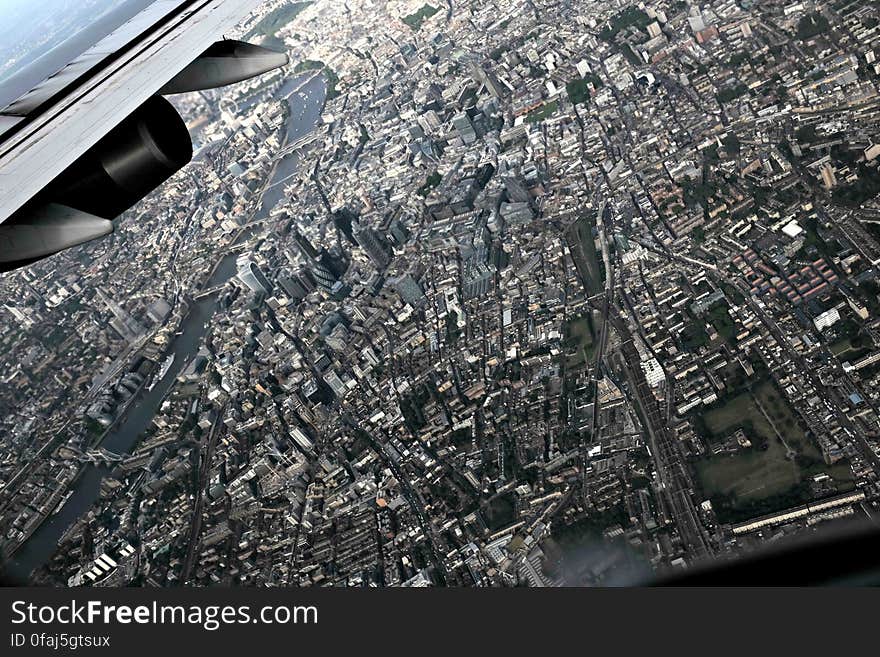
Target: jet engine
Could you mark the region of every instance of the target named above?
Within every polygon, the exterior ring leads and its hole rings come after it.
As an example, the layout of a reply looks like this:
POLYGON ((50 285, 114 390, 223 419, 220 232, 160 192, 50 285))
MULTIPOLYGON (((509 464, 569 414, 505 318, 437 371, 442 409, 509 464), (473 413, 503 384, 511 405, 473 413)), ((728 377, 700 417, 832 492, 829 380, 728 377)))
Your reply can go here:
MULTIPOLYGON (((189 162, 192 157, 192 143, 184 121, 171 104, 160 95, 154 95, 121 121, 0 226, 0 272, 20 267, 70 247, 111 233, 114 227, 111 220, 136 204, 189 162)), ((288 61, 288 55, 243 42, 224 40, 214 44, 164 85, 158 94, 171 94, 211 88, 237 82, 285 65, 288 61)))
POLYGON ((142 199, 190 161, 192 156, 192 143, 184 122, 172 105, 162 97, 153 96, 78 159, 46 188, 46 195, 51 201, 108 219, 114 218, 142 199))

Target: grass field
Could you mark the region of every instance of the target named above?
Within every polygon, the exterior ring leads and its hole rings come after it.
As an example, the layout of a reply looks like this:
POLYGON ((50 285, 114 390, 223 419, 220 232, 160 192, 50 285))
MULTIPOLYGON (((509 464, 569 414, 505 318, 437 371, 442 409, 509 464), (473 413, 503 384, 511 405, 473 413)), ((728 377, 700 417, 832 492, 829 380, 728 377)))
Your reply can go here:
POLYGON ((593 330, 591 320, 587 317, 581 317, 571 321, 566 325, 565 334, 566 339, 576 341, 577 345, 574 355, 570 355, 566 363, 566 367, 576 367, 586 362, 590 362, 594 353, 593 330))
POLYGON ((723 406, 708 412, 703 419, 714 437, 722 439, 744 425, 751 425, 746 431, 752 441, 758 436, 767 442, 766 450, 756 449, 744 450, 733 455, 722 454, 700 461, 697 466, 697 472, 708 495, 720 493, 725 495, 734 494, 738 499, 747 500, 779 493, 797 484, 800 480, 800 467, 786 456, 786 447, 778 440, 773 428, 762 415, 751 394, 745 393, 733 398, 723 406))
POLYGON ((817 447, 805 435, 788 403, 772 382, 766 381, 752 391, 737 395, 721 406, 708 411, 702 418, 710 443, 722 440, 739 428, 744 428, 751 441, 764 443, 766 448, 755 447, 732 454, 715 455, 700 460, 695 464, 698 477, 707 497, 724 496, 732 499, 732 506, 750 506, 764 499, 782 496, 799 487, 805 478, 826 471, 842 484, 850 479, 847 466, 826 467, 817 447))
POLYGON ((853 339, 848 337, 839 340, 831 344, 829 348, 832 354, 842 362, 849 361, 855 361, 871 351, 859 343, 854 344, 853 339))
POLYGON ((764 382, 751 393, 743 393, 728 401, 724 406, 709 411, 705 417, 706 425, 713 435, 721 438, 746 421, 752 422, 759 434, 769 441, 777 437, 777 431, 788 445, 799 452, 812 451, 812 455, 817 455, 818 451, 806 439, 803 432, 786 400, 771 382, 764 382), (760 409, 763 408, 770 421, 770 423, 760 409))
POLYGON ((797 484, 800 480, 800 468, 792 461, 786 459, 784 448, 773 441, 766 451, 752 450, 733 455, 719 455, 699 462, 697 466, 698 475, 710 497, 715 494, 735 495, 738 500, 756 499, 780 493, 797 484))
POLYGON ((252 28, 245 36, 245 41, 260 36, 270 39, 274 37, 278 31, 289 23, 303 10, 312 3, 307 1, 282 5, 271 12, 252 28))
POLYGON ((708 318, 711 323, 720 336, 727 341, 732 341, 736 334, 736 329, 735 324, 729 313, 728 303, 722 302, 714 305, 708 310, 708 318))
POLYGON ((527 123, 534 123, 542 121, 555 113, 558 108, 558 101, 553 100, 535 109, 528 113, 525 119, 527 123))
POLYGON ((581 217, 568 228, 566 234, 572 256, 578 270, 584 280, 588 295, 595 295, 602 291, 604 270, 600 265, 592 230, 594 222, 586 217, 581 217))
POLYGON ((839 357, 847 352, 854 351, 854 348, 849 338, 844 338, 830 345, 829 349, 833 355, 839 357))
POLYGON ((418 11, 412 14, 402 17, 401 21, 409 26, 412 30, 417 31, 421 28, 423 22, 437 13, 439 9, 425 3, 418 11))

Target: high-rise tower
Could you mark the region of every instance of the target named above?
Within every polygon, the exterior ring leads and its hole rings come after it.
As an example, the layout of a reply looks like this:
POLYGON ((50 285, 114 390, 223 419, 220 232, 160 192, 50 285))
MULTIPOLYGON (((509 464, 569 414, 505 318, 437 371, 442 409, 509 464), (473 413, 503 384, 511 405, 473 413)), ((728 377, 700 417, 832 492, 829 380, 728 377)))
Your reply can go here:
POLYGON ((238 269, 237 274, 237 278, 254 293, 259 294, 268 294, 272 288, 271 284, 262 272, 257 264, 252 261, 248 256, 244 255, 238 258, 237 263, 238 269))

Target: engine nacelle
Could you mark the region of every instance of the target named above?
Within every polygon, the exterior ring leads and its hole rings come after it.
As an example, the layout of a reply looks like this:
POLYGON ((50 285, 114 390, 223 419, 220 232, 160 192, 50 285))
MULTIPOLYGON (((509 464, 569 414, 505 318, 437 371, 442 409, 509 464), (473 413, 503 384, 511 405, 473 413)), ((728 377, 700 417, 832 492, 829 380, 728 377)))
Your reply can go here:
POLYGON ((53 180, 42 192, 0 225, 0 272, 20 267, 65 249, 108 234, 113 231, 112 219, 133 206, 192 159, 192 142, 183 120, 167 100, 154 95, 53 180))
POLYGON ((76 210, 59 204, 50 203, 36 206, 27 206, 18 212, 14 220, 0 224, 0 273, 26 265, 64 249, 110 234, 114 229, 112 221, 76 210))
MULTIPOLYGON (((112 232, 114 218, 137 203, 192 159, 192 143, 184 122, 169 102, 158 95, 152 97, 124 119, 5 221, 0 220, 0 272, 25 265, 57 252, 112 232)), ((285 65, 289 60, 286 54, 244 42, 224 40, 212 45, 160 89, 159 95, 211 88, 240 81, 285 65)))
POLYGON ((158 96, 153 96, 125 119, 78 159, 49 185, 42 196, 48 201, 65 205, 99 217, 114 218, 142 199, 190 161, 192 157, 192 142, 182 118, 168 101, 158 96))

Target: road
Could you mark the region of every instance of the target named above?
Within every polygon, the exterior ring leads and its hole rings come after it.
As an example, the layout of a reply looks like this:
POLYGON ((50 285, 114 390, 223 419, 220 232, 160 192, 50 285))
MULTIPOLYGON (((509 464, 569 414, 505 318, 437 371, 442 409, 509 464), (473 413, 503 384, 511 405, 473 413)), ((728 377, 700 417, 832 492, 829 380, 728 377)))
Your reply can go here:
POLYGON ((198 552, 199 541, 203 514, 204 494, 211 468, 212 457, 219 437, 224 426, 222 422, 224 416, 225 406, 219 410, 212 426, 206 442, 204 452, 200 457, 199 475, 187 541, 187 553, 181 571, 180 582, 185 583, 189 581, 198 552))
POLYGON ((348 412, 344 412, 341 416, 344 422, 358 431, 369 440, 373 448, 382 458, 399 482, 404 497, 415 514, 423 533, 427 539, 432 562, 442 585, 446 584, 447 574, 443 559, 437 546, 438 539, 431 523, 425 511, 424 504, 418 492, 412 486, 407 475, 402 470, 396 461, 388 454, 385 444, 377 440, 369 432, 364 430, 348 412))
MULTIPOLYGON (((643 372, 639 366, 640 358, 628 328, 619 315, 617 309, 613 304, 614 280, 606 227, 611 223, 611 208, 601 203, 597 217, 598 228, 605 272, 605 285, 602 295, 600 329, 596 350, 596 364, 591 381, 594 392, 594 399, 591 436, 595 437, 599 430, 599 415, 600 407, 596 393, 601 364, 605 357, 609 323, 613 326, 624 342, 621 348, 623 352, 619 365, 626 372, 631 391, 641 411, 659 478, 659 489, 665 495, 668 506, 672 511, 675 523, 683 539, 688 554, 694 560, 700 560, 712 555, 711 543, 691 499, 692 482, 687 466, 683 461, 674 438, 670 433, 664 416, 648 385, 643 372)), ((578 271, 586 290, 583 272, 578 271)))
POLYGON ((618 364, 626 374, 630 391, 636 402, 644 422, 658 476, 658 489, 664 496, 673 516, 674 521, 681 535, 687 552, 694 562, 712 556, 713 549, 693 503, 691 495, 692 483, 687 464, 683 461, 678 444, 668 428, 662 411, 650 388, 639 364, 640 358, 627 326, 614 309, 609 318, 623 341, 618 364))

